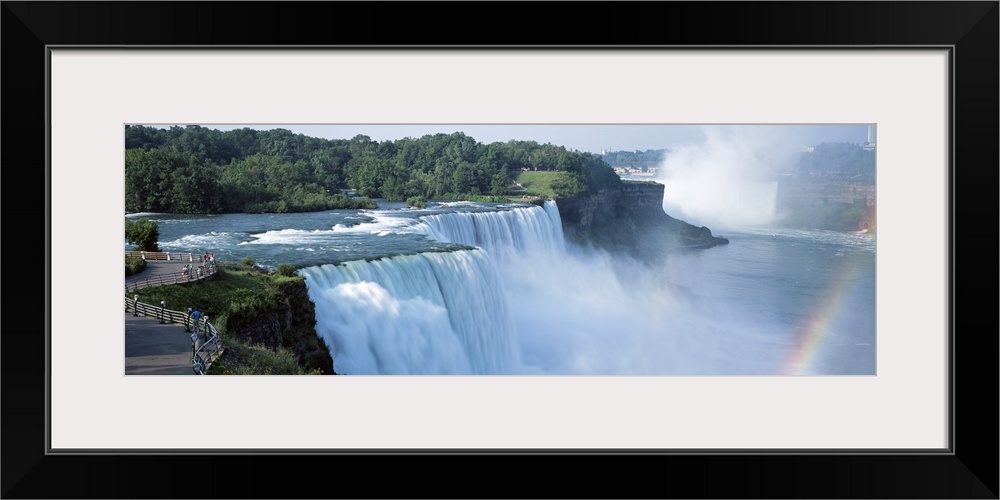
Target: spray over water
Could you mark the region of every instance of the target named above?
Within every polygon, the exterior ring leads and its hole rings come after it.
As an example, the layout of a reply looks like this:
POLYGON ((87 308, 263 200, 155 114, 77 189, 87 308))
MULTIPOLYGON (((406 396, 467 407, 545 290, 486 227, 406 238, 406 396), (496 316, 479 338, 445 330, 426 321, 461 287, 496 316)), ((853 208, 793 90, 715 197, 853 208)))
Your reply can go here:
POLYGON ((795 149, 791 145, 794 138, 778 135, 773 130, 762 128, 703 127, 705 142, 675 147, 668 153, 658 171, 657 180, 665 185, 663 208, 667 213, 697 225, 705 225, 717 229, 767 225, 775 222, 778 185, 781 168, 787 164, 795 149))

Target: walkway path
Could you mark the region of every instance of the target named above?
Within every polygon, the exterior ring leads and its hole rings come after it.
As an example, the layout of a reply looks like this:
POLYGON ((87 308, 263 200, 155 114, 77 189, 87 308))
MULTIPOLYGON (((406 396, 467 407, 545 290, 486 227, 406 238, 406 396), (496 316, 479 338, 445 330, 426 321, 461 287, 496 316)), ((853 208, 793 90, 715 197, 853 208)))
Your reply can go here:
MULTIPOLYGON (((157 318, 139 315, 135 317, 131 311, 125 313, 125 375, 194 375, 191 359, 192 353, 192 343, 189 332, 185 332, 184 326, 177 324, 161 324, 157 318)), ((126 277, 126 281, 138 277, 153 276, 172 273, 180 273, 184 265, 190 262, 168 261, 149 261, 142 272, 126 277)))
POLYGON ((162 324, 155 317, 134 316, 128 311, 125 315, 125 375, 194 375, 191 359, 192 353, 192 341, 189 332, 185 332, 184 327, 178 324, 162 324))
POLYGON ((203 264, 196 262, 167 261, 153 260, 148 260, 144 269, 138 273, 125 277, 125 283, 144 278, 150 278, 163 275, 175 274, 180 279, 183 269, 185 265, 201 266, 203 264))

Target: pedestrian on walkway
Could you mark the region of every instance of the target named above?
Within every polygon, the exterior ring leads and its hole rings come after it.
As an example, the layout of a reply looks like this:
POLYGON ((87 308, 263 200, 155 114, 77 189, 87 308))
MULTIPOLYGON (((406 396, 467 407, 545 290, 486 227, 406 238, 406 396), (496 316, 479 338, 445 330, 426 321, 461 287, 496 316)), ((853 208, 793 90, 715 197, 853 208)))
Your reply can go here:
POLYGON ((192 319, 194 332, 200 332, 201 330, 200 325, 200 321, 202 314, 196 307, 191 315, 192 319))

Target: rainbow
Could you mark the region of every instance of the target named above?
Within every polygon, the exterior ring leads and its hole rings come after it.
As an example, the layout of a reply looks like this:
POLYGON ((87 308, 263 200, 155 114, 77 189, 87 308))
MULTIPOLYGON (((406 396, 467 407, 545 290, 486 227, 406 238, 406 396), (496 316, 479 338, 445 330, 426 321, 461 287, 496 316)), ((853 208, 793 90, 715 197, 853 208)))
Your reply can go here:
POLYGON ((785 361, 782 373, 786 374, 803 375, 811 373, 815 359, 830 331, 832 324, 844 308, 844 303, 854 290, 861 272, 859 266, 846 266, 834 275, 839 277, 821 296, 805 321, 796 328, 794 337, 795 341, 793 347, 785 361))

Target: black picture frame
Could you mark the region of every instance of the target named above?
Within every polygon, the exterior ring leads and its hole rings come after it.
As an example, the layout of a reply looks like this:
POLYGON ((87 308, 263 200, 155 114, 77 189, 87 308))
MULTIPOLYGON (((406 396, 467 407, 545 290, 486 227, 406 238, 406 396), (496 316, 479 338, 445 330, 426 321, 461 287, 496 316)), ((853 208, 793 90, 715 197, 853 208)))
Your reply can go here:
POLYGON ((676 2, 554 3, 544 10, 536 3, 160 2, 2 2, 3 103, 2 162, 11 192, 6 208, 8 236, 26 242, 7 245, 7 328, 2 340, 3 436, 2 493, 4 498, 292 498, 331 497, 792 498, 998 498, 997 326, 991 308, 979 313, 973 303, 992 304, 995 271, 992 228, 997 216, 998 124, 998 2, 676 2), (951 261, 951 453, 926 454, 799 453, 783 454, 693 453, 436 453, 278 454, 49 454, 47 438, 48 300, 51 281, 48 182, 47 46, 156 46, 251 47, 403 46, 624 47, 911 47, 952 46, 952 76, 951 261), (985 247, 992 253, 988 258, 976 258, 985 247), (330 475, 313 475, 316 464, 330 475), (374 481, 367 479, 372 470, 381 471, 374 481))

